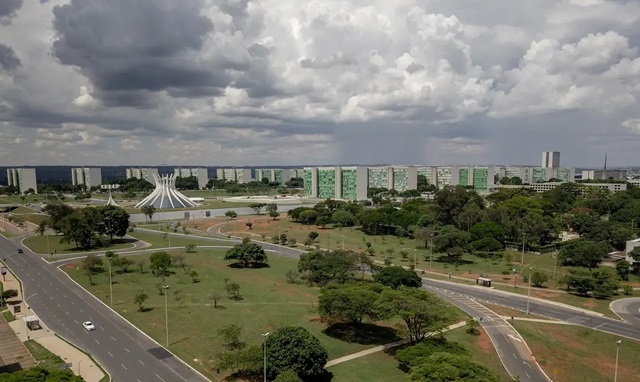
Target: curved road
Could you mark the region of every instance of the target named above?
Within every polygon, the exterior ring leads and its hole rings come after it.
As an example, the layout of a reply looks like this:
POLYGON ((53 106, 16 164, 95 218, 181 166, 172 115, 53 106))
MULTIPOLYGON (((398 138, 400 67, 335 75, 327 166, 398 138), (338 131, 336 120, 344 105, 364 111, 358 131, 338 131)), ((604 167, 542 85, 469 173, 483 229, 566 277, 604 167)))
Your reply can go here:
POLYGON ((635 326, 640 327, 640 298, 624 298, 613 301, 610 305, 610 309, 617 315, 626 322, 635 326))
POLYGON ((30 307, 49 328, 89 353, 109 372, 114 382, 175 382, 208 381, 205 378, 107 307, 89 293, 70 280, 64 273, 27 249, 0 236, 0 255, 4 260, 5 265, 22 281, 25 300, 30 307), (91 320, 96 326, 97 330, 90 332, 85 331, 80 322, 91 320), (24 254, 17 254, 17 248, 23 248, 24 254))

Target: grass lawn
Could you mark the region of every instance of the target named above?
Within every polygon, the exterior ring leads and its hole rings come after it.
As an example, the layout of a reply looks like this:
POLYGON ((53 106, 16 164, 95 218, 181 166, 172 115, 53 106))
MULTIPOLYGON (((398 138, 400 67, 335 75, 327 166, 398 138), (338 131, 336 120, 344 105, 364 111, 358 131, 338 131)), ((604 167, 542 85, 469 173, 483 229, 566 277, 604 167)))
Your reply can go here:
POLYGON ((48 215, 42 214, 33 213, 31 214, 25 214, 15 215, 22 218, 27 221, 37 225, 44 221, 47 221, 49 217, 48 215))
POLYGON ((63 359, 51 352, 37 342, 33 340, 29 340, 24 343, 28 350, 31 354, 38 364, 38 366, 47 369, 55 369, 66 363, 63 359))
MULTIPOLYGON (((320 322, 315 310, 319 289, 296 284, 287 284, 285 278, 286 271, 297 267, 297 260, 275 255, 270 256, 269 267, 257 269, 240 269, 229 267, 227 262, 223 260, 224 251, 203 249, 187 255, 187 261, 200 275, 200 283, 192 283, 181 268, 174 268, 175 274, 167 277, 166 282, 170 287, 168 296, 169 310, 170 349, 183 359, 214 380, 220 380, 223 376, 215 374, 218 356, 223 350, 216 330, 228 324, 234 323, 244 326, 243 341, 259 345, 262 333, 287 325, 302 325, 318 337, 327 350, 331 359, 356 352, 387 341, 381 341, 377 338, 367 337, 357 343, 343 341, 330 331, 324 333, 325 325, 320 322), (243 300, 237 301, 227 299, 223 288, 225 277, 240 283, 243 300), (225 296, 221 303, 222 307, 215 309, 207 296, 213 291, 225 296), (179 289, 184 297, 185 306, 180 308, 173 293, 179 289)), ((115 276, 113 288, 115 310, 161 343, 165 342, 164 297, 159 295, 156 285, 161 281, 150 273, 132 272, 115 276), (151 310, 144 312, 138 312, 132 298, 144 288, 150 299, 144 305, 151 310)), ((96 285, 91 286, 85 276, 71 264, 62 267, 76 280, 99 298, 108 303, 108 275, 104 272, 96 277, 96 285)), ((130 257, 134 261, 147 255, 130 257)))
POLYGON ((11 311, 7 309, 8 310, 3 310, 1 314, 7 322, 11 322, 17 319, 15 317, 11 312, 11 311))
POLYGON ((143 232, 134 230, 134 232, 131 232, 127 235, 151 244, 152 248, 175 247, 183 247, 188 244, 192 244, 205 246, 228 245, 232 244, 228 242, 220 242, 212 240, 203 240, 197 236, 169 235, 165 239, 162 232, 156 233, 143 232))
POLYGON ((541 366, 550 378, 554 377, 553 369, 558 369, 557 380, 567 382, 607 382, 613 380, 616 351, 616 341, 621 339, 619 358, 618 375, 618 381, 638 381, 638 359, 640 359, 640 342, 635 341, 600 332, 579 327, 517 321, 513 325, 526 341, 541 366))
POLYGON ((0 196, 0 204, 15 204, 36 203, 40 202, 44 199, 39 196, 35 195, 32 195, 26 196, 24 201, 22 200, 22 196, 14 195, 9 196, 5 195, 1 195, 3 196, 0 196))
POLYGON ((475 336, 466 333, 466 327, 462 327, 443 334, 448 341, 454 342, 458 342, 470 351, 472 355, 472 359, 478 363, 481 364, 499 376, 501 382, 513 381, 512 380, 502 364, 490 339, 482 327, 478 328, 482 334, 475 336))
POLYGON ((63 236, 54 236, 48 235, 46 236, 28 236, 23 242, 25 246, 26 246, 36 253, 43 254, 49 253, 48 250, 57 254, 70 253, 92 252, 93 251, 126 249, 132 248, 133 244, 131 240, 123 239, 114 239, 114 244, 104 247, 98 247, 87 250, 75 248, 75 243, 61 243, 60 240, 63 236))
POLYGON ((21 236, 21 235, 10 232, 2 231, 0 231, 0 235, 4 236, 5 238, 9 238, 21 236))
POLYGON ((393 381, 402 381, 407 380, 408 375, 398 368, 398 361, 392 356, 383 352, 379 352, 333 366, 327 369, 333 374, 333 381, 337 382, 348 381, 386 382, 393 381))
POLYGON ((32 214, 37 212, 37 211, 31 208, 23 206, 20 206, 10 212, 13 214, 32 214))

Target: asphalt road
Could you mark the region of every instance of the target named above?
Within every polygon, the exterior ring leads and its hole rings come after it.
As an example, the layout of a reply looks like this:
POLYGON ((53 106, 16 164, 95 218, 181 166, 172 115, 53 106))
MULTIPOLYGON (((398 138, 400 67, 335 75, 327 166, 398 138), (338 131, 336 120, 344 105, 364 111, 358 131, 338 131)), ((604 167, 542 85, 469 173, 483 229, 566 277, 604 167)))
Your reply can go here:
POLYGON ((550 380, 540 367, 527 346, 525 341, 516 330, 497 314, 479 303, 471 299, 465 295, 440 288, 426 285, 426 289, 439 296, 477 319, 482 318, 479 322, 489 336, 505 368, 513 378, 519 377, 519 381, 544 382, 550 382, 550 380))
POLYGON ((620 317, 625 321, 633 326, 640 327, 640 298, 625 298, 614 301, 610 304, 610 308, 620 317))
POLYGON ((0 256, 6 259, 5 263, 23 283, 25 300, 34 313, 52 330, 92 355, 109 372, 114 382, 186 382, 207 380, 109 309, 87 292, 79 287, 54 265, 48 264, 27 249, 0 236, 0 256), (97 329, 91 332, 86 332, 81 323, 87 320, 93 321, 97 329), (24 254, 15 253, 19 247, 23 248, 24 254))
MULTIPOLYGON (((530 313, 534 313, 546 317, 563 321, 617 335, 637 340, 640 340, 640 327, 621 321, 595 314, 585 312, 562 305, 531 299, 530 302, 530 313)), ((493 290, 494 289, 466 285, 430 279, 423 279, 423 284, 429 287, 436 287, 467 296, 481 302, 487 302, 526 312, 527 306, 527 297, 522 295, 493 290)))

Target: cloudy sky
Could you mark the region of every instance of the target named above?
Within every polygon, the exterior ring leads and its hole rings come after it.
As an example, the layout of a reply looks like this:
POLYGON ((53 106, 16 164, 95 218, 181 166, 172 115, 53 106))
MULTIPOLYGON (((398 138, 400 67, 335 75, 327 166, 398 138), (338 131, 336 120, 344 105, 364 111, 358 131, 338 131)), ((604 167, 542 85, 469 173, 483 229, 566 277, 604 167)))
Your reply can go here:
POLYGON ((276 165, 347 163, 413 163, 448 164, 485 163, 539 164, 542 150, 561 150, 563 166, 600 166, 606 151, 612 164, 640 166, 640 2, 636 0, 114 0, 0 0, 0 165, 70 164, 107 165, 131 164, 276 165))

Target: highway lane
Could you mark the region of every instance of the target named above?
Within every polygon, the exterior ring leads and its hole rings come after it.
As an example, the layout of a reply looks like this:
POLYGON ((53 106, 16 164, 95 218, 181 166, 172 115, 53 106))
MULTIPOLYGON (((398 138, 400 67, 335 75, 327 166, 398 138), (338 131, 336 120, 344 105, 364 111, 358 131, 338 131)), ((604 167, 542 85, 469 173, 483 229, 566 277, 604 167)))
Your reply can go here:
POLYGON ((161 347, 68 278, 64 273, 23 247, 24 254, 15 253, 20 246, 0 236, 0 256, 6 259, 5 263, 23 283, 24 295, 30 308, 49 328, 89 353, 109 372, 113 381, 152 382, 175 382, 208 381, 206 379, 161 347), (85 331, 81 324, 84 320, 91 320, 96 326, 97 330, 90 332, 85 331))
MULTIPOLYGON (((599 315, 585 312, 567 306, 531 299, 530 302, 530 313, 534 313, 539 315, 563 321, 617 335, 637 340, 640 340, 640 327, 621 321, 599 315)), ((491 303, 526 312, 527 306, 527 297, 520 295, 506 292, 498 291, 488 288, 466 285, 431 279, 423 279, 423 284, 428 287, 437 287, 468 296, 477 300, 491 303)))
POLYGON ((519 381, 544 382, 550 382, 550 380, 538 364, 524 340, 516 330, 497 314, 479 303, 462 294, 431 286, 427 286, 426 289, 461 309, 471 316, 477 319, 482 318, 479 322, 489 336, 493 344, 504 367, 513 378, 519 377, 519 381))

